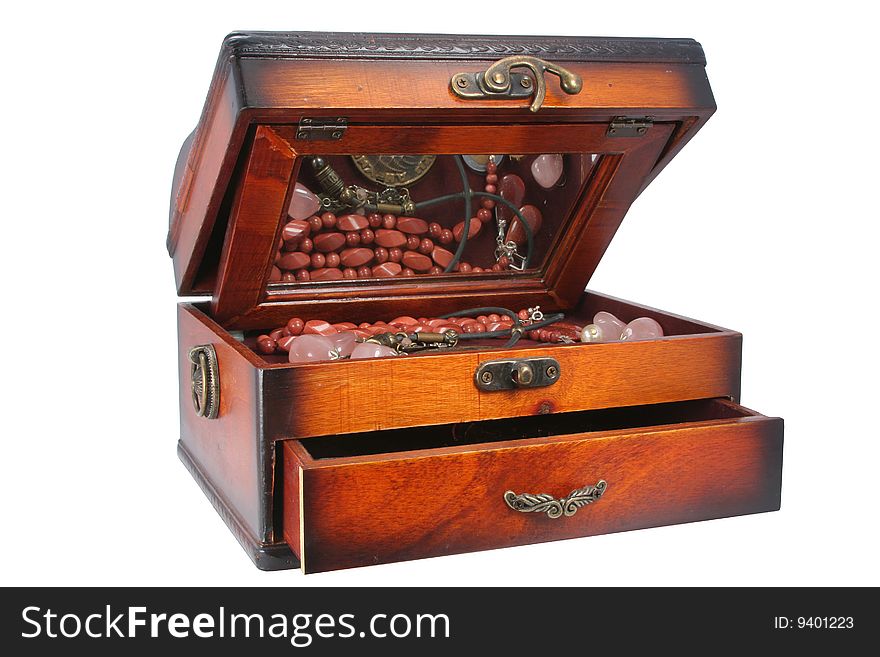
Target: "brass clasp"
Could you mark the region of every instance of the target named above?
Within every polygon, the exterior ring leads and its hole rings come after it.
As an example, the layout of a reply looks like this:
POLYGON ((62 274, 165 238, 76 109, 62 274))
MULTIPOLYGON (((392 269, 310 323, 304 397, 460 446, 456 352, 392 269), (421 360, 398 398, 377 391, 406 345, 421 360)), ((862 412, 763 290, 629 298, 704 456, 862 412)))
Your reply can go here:
POLYGON ((504 58, 491 65, 486 71, 473 73, 462 72, 456 74, 451 78, 450 85, 453 92, 460 97, 466 99, 511 99, 533 97, 529 110, 536 113, 544 101, 546 90, 545 73, 551 73, 560 77, 560 86, 565 93, 572 95, 580 93, 584 85, 581 76, 560 66, 532 56, 517 55, 504 58), (527 67, 534 76, 512 72, 512 68, 527 67))

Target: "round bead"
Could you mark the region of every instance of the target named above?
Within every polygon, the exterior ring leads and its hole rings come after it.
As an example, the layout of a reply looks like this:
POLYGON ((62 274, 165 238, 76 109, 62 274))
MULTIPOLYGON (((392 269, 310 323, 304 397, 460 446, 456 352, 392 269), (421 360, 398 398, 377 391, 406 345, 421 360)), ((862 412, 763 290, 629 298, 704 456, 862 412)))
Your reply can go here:
POLYGON ((406 246, 407 250, 414 251, 418 249, 421 241, 417 235, 408 235, 406 239, 406 246))
POLYGON ((365 245, 372 244, 375 240, 375 232, 371 229, 367 228, 360 231, 360 242, 365 245))
POLYGON ((325 266, 334 268, 340 266, 340 255, 334 252, 332 252, 325 255, 325 266))
POLYGON ((321 217, 315 215, 311 215, 307 220, 310 226, 312 232, 320 231, 323 227, 323 223, 321 217))
POLYGON ((357 247, 360 243, 360 234, 357 232, 349 232, 345 234, 345 242, 348 247, 357 247))
POLYGON ((323 268, 325 266, 326 260, 325 256, 321 253, 313 253, 310 260, 311 266, 315 269, 323 268))
POLYGON ((485 269, 481 267, 477 266, 472 266, 471 274, 472 273, 481 273, 485 271, 485 269))
POLYGON ((476 318, 478 322, 479 322, 484 324, 488 322, 488 316, 484 315, 481 315, 476 318))
POLYGON ((415 275, 415 271, 413 269, 406 267, 407 268, 403 268, 401 274, 404 276, 413 276, 415 275))
POLYGON ((448 229, 442 229, 439 239, 440 243, 446 245, 451 243, 454 239, 454 235, 452 230, 448 229))
POLYGON ((498 183, 498 178, 497 174, 493 173, 491 174, 486 175, 486 183, 494 185, 498 183))
POLYGON ((500 272, 504 270, 504 269, 500 264, 496 263, 492 265, 491 270, 491 271, 496 272, 500 272))
POLYGON ((485 208, 481 208, 476 212, 476 217, 482 222, 489 221, 492 217, 492 212, 485 208))
POLYGON ((481 202, 481 206, 484 208, 492 210, 495 206, 495 201, 491 199, 486 199, 484 198, 481 202))
POLYGON ((443 273, 443 269, 441 267, 434 265, 436 266, 432 266, 428 273, 432 275, 437 275, 443 273))
POLYGON ((417 249, 421 254, 429 254, 433 251, 434 247, 433 241, 428 238, 421 239, 417 249))
POLYGON ((357 273, 359 278, 369 278, 372 274, 372 269, 368 266, 362 266, 358 268, 357 273))
POLYGON ((367 218, 369 224, 371 228, 375 229, 381 227, 383 222, 383 218, 381 214, 375 213, 371 213, 367 218))
POLYGON ((326 212, 321 215, 321 220, 322 224, 325 229, 331 229, 335 227, 337 222, 337 218, 335 214, 331 212, 326 212))
POLYGON ((397 219, 395 215, 387 214, 382 217, 382 227, 386 229, 391 230, 396 227, 397 219))
POLYGON ((498 263, 501 267, 506 269, 509 265, 510 263, 510 259, 506 256, 502 256, 498 259, 498 263))
POLYGON ((497 165, 494 161, 490 160, 489 160, 486 165, 486 173, 491 175, 492 174, 496 174, 497 172, 497 165))
POLYGON ((458 271, 461 273, 470 273, 472 268, 470 264, 466 262, 460 261, 458 264, 458 271))
POLYGON ((491 184, 487 184, 484 188, 484 189, 486 193, 495 194, 497 193, 497 188, 495 185, 491 184))
POLYGON ((284 271, 281 277, 281 282, 286 283, 291 283, 296 281, 296 277, 293 271, 284 271))
POLYGON ((257 349, 260 353, 268 355, 274 353, 276 349, 276 341, 267 335, 260 335, 257 339, 257 349))
POLYGON ((303 320, 299 318, 291 318, 286 325, 287 330, 289 331, 291 335, 296 336, 301 334, 305 325, 303 320))
POLYGON ((400 248, 394 247, 389 249, 388 250, 388 258, 391 262, 395 263, 399 263, 402 258, 403 252, 400 248))
POLYGON ((354 279, 358 277, 358 274, 356 269, 350 267, 343 269, 343 277, 346 279, 354 279))
POLYGON ((378 264, 382 264, 388 261, 389 257, 389 252, 387 248, 381 247, 377 247, 374 251, 375 259, 378 264))
POLYGON ((285 334, 283 328, 279 328, 270 332, 269 337, 276 342, 282 338, 285 334))
POLYGON ((518 311, 517 315, 520 320, 525 320, 529 319, 529 313, 527 309, 523 309, 519 311, 518 311))
POLYGON ((308 270, 304 269, 301 269, 296 272, 296 276, 297 280, 301 282, 310 280, 310 274, 308 270))
POLYGON ((442 231, 442 227, 438 222, 433 222, 429 224, 428 231, 429 235, 434 239, 438 239, 442 231))
POLYGON ((303 253, 308 254, 312 252, 314 248, 313 240, 309 238, 305 238, 300 241, 298 250, 303 253))

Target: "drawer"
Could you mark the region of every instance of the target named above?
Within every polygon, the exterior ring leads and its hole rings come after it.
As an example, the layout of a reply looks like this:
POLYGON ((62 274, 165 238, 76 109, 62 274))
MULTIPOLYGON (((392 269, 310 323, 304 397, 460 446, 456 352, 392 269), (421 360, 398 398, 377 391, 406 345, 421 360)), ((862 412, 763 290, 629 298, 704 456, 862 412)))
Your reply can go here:
POLYGON ((726 400, 712 399, 643 406, 284 441, 281 448, 283 537, 300 559, 304 572, 316 572, 777 510, 780 506, 783 420, 761 415, 726 400))

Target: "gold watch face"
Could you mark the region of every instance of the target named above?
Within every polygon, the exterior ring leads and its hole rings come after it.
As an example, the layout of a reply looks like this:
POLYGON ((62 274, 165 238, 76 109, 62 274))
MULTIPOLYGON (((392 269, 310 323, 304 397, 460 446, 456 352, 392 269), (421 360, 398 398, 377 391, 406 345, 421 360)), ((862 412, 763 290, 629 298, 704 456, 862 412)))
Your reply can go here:
POLYGON ((355 155, 351 157, 360 172, 370 181, 389 187, 398 187, 408 185, 417 181, 427 173, 433 165, 436 159, 436 155, 355 155))

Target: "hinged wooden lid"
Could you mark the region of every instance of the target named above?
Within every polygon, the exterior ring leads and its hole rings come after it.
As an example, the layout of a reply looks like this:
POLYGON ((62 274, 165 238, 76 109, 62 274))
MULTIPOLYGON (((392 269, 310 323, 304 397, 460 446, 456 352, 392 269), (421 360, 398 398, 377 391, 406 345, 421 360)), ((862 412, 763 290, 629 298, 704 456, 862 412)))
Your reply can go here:
MULTIPOLYGON (((565 308, 577 301, 632 201, 715 111, 700 44, 690 39, 646 39, 318 33, 235 33, 225 38, 200 122, 183 147, 175 173, 168 243, 180 295, 211 295, 213 315, 230 328, 265 328, 296 314, 335 320, 374 319, 429 307, 434 311, 452 310, 468 304, 565 308), (529 182, 528 197, 518 199, 543 211, 543 228, 526 241, 519 234, 519 249, 534 256, 527 271, 439 274, 420 269, 427 276, 292 282, 280 281, 276 262, 301 264, 302 256, 280 258, 301 248, 281 233, 300 186, 317 193, 332 187, 318 165, 327 162, 341 184, 368 198, 367 210, 346 206, 328 192, 320 196, 340 214, 374 211, 387 191, 401 209, 402 197, 415 203, 415 211, 452 229, 453 210, 435 210, 429 197, 462 191, 465 180, 478 194, 486 180, 478 159, 458 157, 468 153, 498 153, 510 156, 497 171, 529 182), (532 180, 529 164, 546 155, 540 162, 562 162, 564 174, 547 189, 539 165, 532 180), (466 160, 470 168, 459 179, 455 167, 466 160)), ((488 270, 500 209, 474 248, 488 270)), ((327 277, 322 258, 305 268, 327 277)), ((531 218, 509 211, 506 225, 531 218)), ((474 209, 490 197, 473 197, 474 209)), ((436 232, 432 248, 442 246, 436 232)), ((445 264, 445 255, 431 265, 445 264)))

